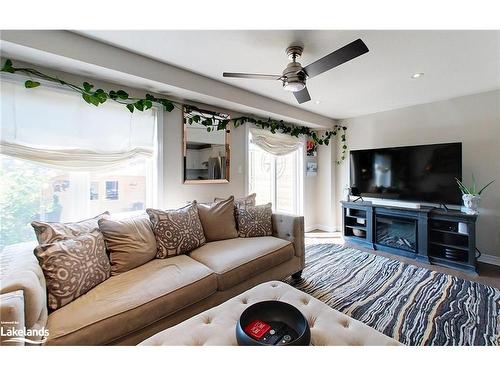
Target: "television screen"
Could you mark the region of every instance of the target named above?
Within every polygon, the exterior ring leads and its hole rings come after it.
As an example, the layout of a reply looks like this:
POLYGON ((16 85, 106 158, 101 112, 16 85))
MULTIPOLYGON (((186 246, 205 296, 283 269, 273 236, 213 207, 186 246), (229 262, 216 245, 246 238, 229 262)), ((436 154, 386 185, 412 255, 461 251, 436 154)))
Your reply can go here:
POLYGON ((454 204, 461 204, 461 195, 454 177, 462 179, 462 143, 456 143, 439 144, 350 151, 350 184, 353 194, 362 196, 419 202, 454 204))

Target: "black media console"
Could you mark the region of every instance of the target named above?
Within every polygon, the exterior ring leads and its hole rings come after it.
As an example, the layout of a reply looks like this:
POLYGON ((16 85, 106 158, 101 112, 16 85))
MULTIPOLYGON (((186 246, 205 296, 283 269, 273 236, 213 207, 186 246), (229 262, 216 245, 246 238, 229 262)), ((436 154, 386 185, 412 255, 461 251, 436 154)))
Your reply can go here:
POLYGON ((374 250, 384 251, 413 258, 421 262, 440 265, 472 272, 476 272, 475 223, 478 216, 465 214, 457 210, 444 210, 431 207, 413 208, 406 208, 380 205, 369 202, 349 202, 343 201, 343 234, 347 242, 352 242, 374 250))

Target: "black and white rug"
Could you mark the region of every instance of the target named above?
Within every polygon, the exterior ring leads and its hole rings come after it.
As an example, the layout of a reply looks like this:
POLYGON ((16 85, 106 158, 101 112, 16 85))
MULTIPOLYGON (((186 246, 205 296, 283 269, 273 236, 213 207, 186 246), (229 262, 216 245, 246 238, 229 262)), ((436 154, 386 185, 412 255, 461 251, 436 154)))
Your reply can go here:
POLYGON ((306 267, 303 272, 303 279, 298 282, 287 279, 290 284, 319 299, 334 308, 362 322, 407 345, 500 345, 500 290, 474 282, 400 262, 354 249, 331 244, 309 245, 306 250, 306 267))

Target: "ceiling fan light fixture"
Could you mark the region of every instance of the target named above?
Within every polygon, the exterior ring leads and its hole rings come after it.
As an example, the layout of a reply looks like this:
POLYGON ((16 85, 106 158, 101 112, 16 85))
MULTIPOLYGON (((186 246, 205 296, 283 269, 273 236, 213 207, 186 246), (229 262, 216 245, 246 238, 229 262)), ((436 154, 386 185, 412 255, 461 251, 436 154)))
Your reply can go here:
POLYGON ((291 82, 285 81, 283 84, 284 89, 287 91, 293 92, 297 92, 303 90, 305 87, 305 82, 297 81, 293 81, 291 82))

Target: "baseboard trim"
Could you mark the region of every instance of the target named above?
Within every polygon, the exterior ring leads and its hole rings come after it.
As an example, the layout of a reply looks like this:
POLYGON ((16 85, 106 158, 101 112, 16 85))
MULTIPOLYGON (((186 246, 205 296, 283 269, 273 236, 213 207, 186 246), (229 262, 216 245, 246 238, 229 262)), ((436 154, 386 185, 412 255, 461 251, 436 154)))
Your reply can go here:
POLYGON ((317 229, 320 230, 327 232, 336 232, 335 227, 330 226, 326 225, 317 225, 317 229))
POLYGON ((486 254, 482 254, 479 258, 478 261, 484 263, 500 266, 500 257, 486 254))

